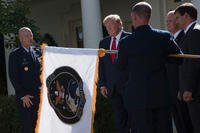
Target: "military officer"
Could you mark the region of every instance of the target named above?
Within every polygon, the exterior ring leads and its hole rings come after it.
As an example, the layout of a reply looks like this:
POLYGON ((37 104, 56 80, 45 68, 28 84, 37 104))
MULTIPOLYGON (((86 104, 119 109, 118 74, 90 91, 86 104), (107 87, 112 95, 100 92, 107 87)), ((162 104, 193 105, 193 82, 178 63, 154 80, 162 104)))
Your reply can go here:
POLYGON ((14 87, 16 94, 16 102, 21 122, 22 128, 23 133, 34 133, 35 125, 36 125, 37 113, 39 102, 39 89, 41 84, 40 81, 40 67, 41 69, 40 58, 41 54, 40 50, 32 46, 33 38, 32 30, 27 27, 22 27, 19 31, 19 38, 21 45, 19 48, 17 48, 10 53, 9 60, 9 75, 11 82, 14 87))

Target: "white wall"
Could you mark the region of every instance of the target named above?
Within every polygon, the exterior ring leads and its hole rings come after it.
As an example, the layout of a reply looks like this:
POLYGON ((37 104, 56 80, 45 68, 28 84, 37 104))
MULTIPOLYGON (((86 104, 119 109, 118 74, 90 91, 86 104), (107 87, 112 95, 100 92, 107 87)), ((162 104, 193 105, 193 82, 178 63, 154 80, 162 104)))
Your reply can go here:
POLYGON ((123 22, 125 27, 127 26, 127 28, 131 29, 131 22, 130 18, 131 8, 134 3, 136 3, 136 1, 124 0, 101 0, 101 1, 102 19, 103 21, 104 17, 105 17, 110 14, 118 14, 121 18, 123 22))
MULTIPOLYGON (((32 9, 31 7, 32 14, 29 16, 32 18, 36 21, 37 26, 40 27, 40 31, 42 34, 46 33, 50 33, 54 38, 59 45, 60 46, 66 46, 71 47, 75 46, 72 42, 74 43, 74 38, 71 32, 70 26, 72 26, 70 24, 74 22, 75 23, 81 22, 81 9, 80 0, 45 0, 41 1, 39 0, 35 0, 33 1, 32 2, 32 9)), ((131 7, 136 3, 144 0, 131 0, 133 1, 127 0, 100 0, 102 13, 101 14, 102 19, 109 14, 119 14, 123 21, 125 26, 125 29, 130 29, 131 25, 130 17, 131 7)), ((165 18, 166 14, 169 10, 173 10, 178 5, 182 3, 183 2, 174 3, 174 0, 145 0, 148 2, 152 5, 153 10, 152 11, 152 16, 150 22, 152 26, 156 28, 160 28, 164 29, 165 27, 165 18)), ((184 2, 187 1, 191 1, 189 0, 184 0, 184 2)), ((200 0, 195 0, 198 1, 200 0)))
MULTIPOLYGON (((68 43, 66 38, 68 38, 66 34, 65 33, 68 29, 68 27, 66 25, 66 18, 72 16, 77 16, 75 15, 66 16, 69 15, 68 10, 72 10, 70 8, 71 3, 69 3, 64 0, 58 0, 54 1, 50 0, 46 0, 46 1, 39 2, 41 1, 36 1, 32 3, 31 13, 30 17, 33 18, 36 22, 36 24, 40 29, 41 34, 48 33, 50 33, 54 38, 59 45, 60 46, 66 46, 67 42, 68 43)), ((78 16, 80 17, 80 13, 78 16)), ((77 13, 75 12, 74 12, 75 14, 77 13)))
POLYGON ((200 22, 200 0, 192 0, 192 2, 196 7, 198 11, 198 19, 197 20, 199 24, 200 22))

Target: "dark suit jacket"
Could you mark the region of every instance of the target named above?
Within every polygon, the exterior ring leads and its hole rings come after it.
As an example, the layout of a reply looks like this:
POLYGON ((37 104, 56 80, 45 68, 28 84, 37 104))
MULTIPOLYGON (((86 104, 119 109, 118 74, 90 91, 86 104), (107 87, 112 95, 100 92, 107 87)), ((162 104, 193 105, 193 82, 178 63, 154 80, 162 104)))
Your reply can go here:
MULTIPOLYGON (((189 91, 193 92, 193 98, 197 100, 197 99, 200 100, 200 60, 198 59, 184 59, 183 63, 180 67, 179 71, 180 73, 179 78, 180 76, 180 89, 183 91, 189 91)), ((183 38, 180 43, 180 46, 184 54, 196 54, 200 55, 200 25, 196 23, 189 28, 189 29, 186 34, 183 38)))
MULTIPOLYGON (((173 101, 176 101, 178 92, 179 90, 179 65, 174 63, 167 63, 166 65, 167 69, 167 73, 169 81, 169 85, 170 89, 172 92, 173 101)), ((179 46, 180 41, 184 34, 184 32, 182 29, 181 33, 180 31, 178 35, 175 39, 175 41, 179 46)))
POLYGON ((174 42, 171 37, 170 33, 152 28, 148 25, 144 25, 136 28, 133 34, 121 40, 120 45, 119 52, 119 56, 117 62, 118 68, 121 70, 127 70, 129 74, 128 81, 125 89, 124 96, 125 106, 129 109, 134 109, 138 108, 142 109, 147 108, 154 108, 167 106, 171 104, 171 94, 168 85, 168 80, 167 78, 165 64, 168 58, 168 55, 174 53, 180 53, 180 49, 174 42))
POLYGON ((20 98, 28 94, 30 95, 37 96, 39 93, 39 88, 41 84, 40 81, 40 70, 41 66, 39 60, 39 58, 41 55, 40 51, 37 49, 32 47, 32 55, 28 54, 24 48, 23 47, 19 47, 10 53, 9 60, 9 75, 11 82, 13 85, 15 89, 17 99, 18 98, 20 98))
MULTIPOLYGON (((105 56, 99 59, 99 85, 100 87, 105 86, 108 88, 108 95, 111 96, 112 96, 114 88, 117 86, 119 86, 116 88, 121 88, 120 86, 124 83, 117 78, 121 78, 123 79, 124 75, 123 77, 124 73, 122 72, 117 72, 114 65, 111 60, 110 54, 106 54, 105 56), (118 85, 115 84, 117 83, 118 85)), ((111 37, 109 36, 100 41, 99 46, 99 48, 103 48, 107 50, 109 50, 110 49, 111 37)), ((123 31, 120 38, 122 38, 128 35, 130 35, 130 33, 126 32, 123 31)), ((118 44, 118 48, 119 46, 121 44, 118 44)))

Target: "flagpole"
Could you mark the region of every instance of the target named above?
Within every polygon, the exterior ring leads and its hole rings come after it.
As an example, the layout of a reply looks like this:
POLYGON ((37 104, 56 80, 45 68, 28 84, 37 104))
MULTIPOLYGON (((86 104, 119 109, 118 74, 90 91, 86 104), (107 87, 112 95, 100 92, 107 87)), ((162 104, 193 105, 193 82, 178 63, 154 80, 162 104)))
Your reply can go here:
MULTIPOLYGON (((200 57, 200 55, 186 54, 171 54, 167 56, 171 57, 180 58, 184 58, 199 59, 200 57)), ((102 48, 101 47, 98 51, 99 58, 100 57, 106 56, 104 55, 106 54, 114 53, 117 54, 118 52, 118 50, 106 50, 102 48)))
POLYGON ((190 58, 195 59, 200 58, 200 55, 186 54, 171 54, 167 56, 171 57, 182 58, 190 58))

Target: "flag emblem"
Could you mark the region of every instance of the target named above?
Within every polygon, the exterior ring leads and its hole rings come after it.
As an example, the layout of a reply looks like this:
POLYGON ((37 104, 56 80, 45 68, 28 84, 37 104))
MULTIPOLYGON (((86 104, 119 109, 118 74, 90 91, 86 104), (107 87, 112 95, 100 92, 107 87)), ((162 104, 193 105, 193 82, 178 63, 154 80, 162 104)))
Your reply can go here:
POLYGON ((82 80, 77 71, 76 71, 72 68, 68 66, 64 66, 57 68, 53 73, 49 75, 46 81, 46 84, 48 92, 48 99, 51 106, 52 107, 59 118, 61 120, 66 123, 71 124, 78 122, 81 118, 83 111, 84 106, 86 101, 83 89, 83 84, 82 80))

